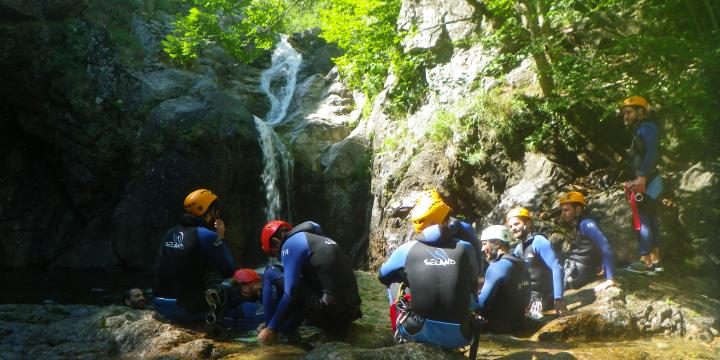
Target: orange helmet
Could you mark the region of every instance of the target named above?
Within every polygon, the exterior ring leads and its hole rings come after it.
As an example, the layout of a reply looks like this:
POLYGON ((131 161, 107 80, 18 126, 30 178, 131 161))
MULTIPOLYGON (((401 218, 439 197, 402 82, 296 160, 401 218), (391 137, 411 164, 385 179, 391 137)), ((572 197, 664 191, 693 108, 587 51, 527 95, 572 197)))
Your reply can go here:
POLYGON ((439 224, 443 222, 451 210, 449 206, 445 204, 439 194, 434 190, 427 190, 422 193, 411 212, 411 219, 416 233, 420 233, 425 228, 433 224, 439 224))
POLYGON ((263 251, 267 254, 271 253, 270 252, 270 240, 273 236, 280 228, 284 228, 288 231, 292 229, 292 225, 286 222, 279 220, 274 220, 269 222, 263 227, 261 235, 261 243, 263 251))
POLYGON ((561 205, 567 203, 578 203, 586 207, 587 203, 587 202, 583 194, 579 192, 575 191, 571 191, 571 192, 564 193, 559 196, 559 204, 561 205))
POLYGON ((532 219, 529 211, 525 208, 520 207, 516 207, 516 208, 511 209, 506 216, 505 219, 506 223, 510 218, 515 217, 523 217, 528 219, 532 219))
POLYGON ((233 279, 239 284, 262 280, 258 274, 255 270, 251 269, 237 269, 233 275, 233 279))
POLYGON ((185 210, 189 213, 197 216, 201 216, 205 214, 210 206, 218 197, 208 189, 199 189, 192 192, 185 198, 184 203, 185 210))
POLYGON ((620 107, 621 109, 628 106, 637 106, 641 107, 647 112, 649 107, 649 103, 648 102, 644 97, 638 96, 631 96, 623 101, 620 107))

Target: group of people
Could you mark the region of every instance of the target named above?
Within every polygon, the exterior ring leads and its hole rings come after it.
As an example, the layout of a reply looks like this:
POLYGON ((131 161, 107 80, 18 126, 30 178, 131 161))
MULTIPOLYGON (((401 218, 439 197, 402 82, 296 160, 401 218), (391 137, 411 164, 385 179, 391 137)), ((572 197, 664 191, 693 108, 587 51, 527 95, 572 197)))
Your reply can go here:
MULTIPOLYGON (((451 209, 434 189, 421 194, 410 214, 417 235, 413 240, 398 247, 379 270, 379 280, 387 286, 391 304, 392 327, 397 340, 426 342, 449 348, 465 346, 471 342, 472 334, 484 330, 498 332, 514 331, 521 327, 525 317, 538 319, 544 316, 544 311, 554 308, 556 315, 561 316, 568 312, 568 306, 563 296, 565 289, 582 287, 602 275, 606 278, 593 289, 598 293, 615 285, 614 257, 610 243, 599 227, 597 221, 586 211, 587 199, 581 192, 573 191, 560 194, 557 200, 561 218, 576 229, 570 250, 559 256, 546 236, 534 230, 532 214, 525 207, 512 208, 505 217, 505 224, 489 226, 482 231, 479 240, 471 225, 450 217, 451 209), (483 259, 488 265, 483 272, 483 259)), ((637 95, 623 101, 620 107, 625 124, 633 130, 633 141, 629 153, 630 162, 629 179, 624 185, 626 195, 631 204, 634 224, 640 244, 640 260, 625 267, 627 271, 645 273, 663 271, 659 250, 658 196, 662 190, 662 179, 655 167, 658 155, 659 126, 650 115, 648 101, 637 95)))
MULTIPOLYGON (((519 329, 525 317, 538 318, 553 307, 559 317, 569 311, 563 295, 565 289, 581 287, 603 274, 606 279, 594 288, 598 293, 616 284, 613 253, 608 240, 586 209, 587 200, 582 193, 574 191, 560 194, 558 204, 562 219, 573 225, 577 231, 571 250, 558 257, 547 236, 534 230, 532 214, 524 207, 513 208, 506 215, 504 223, 485 227, 479 238, 473 226, 450 216, 451 209, 436 190, 428 190, 421 194, 410 214, 416 235, 412 240, 399 246, 380 267, 377 279, 388 288, 392 329, 396 340, 426 342, 448 348, 465 347, 480 330, 507 332, 519 329)), ((189 193, 184 202, 186 213, 163 237, 154 270, 153 289, 155 311, 169 320, 182 323, 223 321, 225 325, 245 330, 258 326, 258 343, 271 344, 281 334, 292 334, 303 322, 336 332, 346 330, 351 323, 362 316, 357 282, 348 259, 336 242, 323 235, 320 225, 310 221, 295 226, 280 220, 270 221, 262 227, 260 242, 265 253, 280 260, 280 265, 269 266, 260 274, 254 270, 237 268, 224 239, 225 225, 220 217, 218 197, 206 188, 189 193), (205 284, 206 268, 211 263, 227 281, 208 290, 205 284)), ((626 124, 632 126, 635 136, 631 151, 632 167, 629 181, 623 186, 632 205, 641 246, 640 260, 625 269, 637 272, 661 271, 657 201, 663 182, 655 169, 659 126, 649 119, 647 100, 636 96, 625 100, 621 107, 626 124)))
POLYGON ((225 225, 220 217, 218 197, 209 189, 198 189, 187 196, 184 202, 186 213, 181 216, 180 223, 164 234, 154 268, 153 289, 153 304, 156 312, 171 321, 182 323, 220 322, 223 326, 241 331, 258 329, 257 341, 262 344, 271 344, 279 333, 291 334, 304 322, 332 331, 346 330, 351 322, 361 317, 360 300, 357 284, 350 262, 335 241, 323 235, 319 225, 310 221, 295 226, 280 220, 270 221, 263 227, 260 240, 263 251, 269 255, 280 259, 281 265, 273 265, 264 270, 262 278, 254 269, 238 268, 224 239, 225 225), (209 264, 213 265, 220 275, 229 280, 207 289, 205 282, 206 270, 209 264))

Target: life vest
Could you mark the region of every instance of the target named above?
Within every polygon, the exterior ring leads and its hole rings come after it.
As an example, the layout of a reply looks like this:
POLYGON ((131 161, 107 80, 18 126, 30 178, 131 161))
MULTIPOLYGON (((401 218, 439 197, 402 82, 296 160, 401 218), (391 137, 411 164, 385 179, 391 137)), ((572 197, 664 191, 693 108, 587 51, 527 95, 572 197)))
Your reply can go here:
POLYGON ((512 254, 506 253, 495 261, 507 260, 512 263, 512 269, 509 279, 497 289, 497 292, 483 313, 488 322, 488 327, 494 331, 511 331, 518 328, 522 323, 526 307, 529 301, 530 283, 530 275, 525 261, 512 254))
POLYGON ((602 260, 600 252, 596 245, 591 240, 591 239, 583 234, 580 227, 583 221, 587 219, 592 220, 597 223, 596 219, 586 216, 581 216, 576 227, 576 236, 571 246, 571 250, 567 253, 566 258, 576 262, 578 262, 593 270, 599 266, 602 260))
POLYGON ((543 294, 549 294, 553 292, 552 283, 552 277, 548 267, 541 258, 535 251, 532 245, 536 236, 540 236, 547 237, 543 234, 539 233, 532 233, 529 241, 525 241, 521 244, 522 250, 522 259, 526 262, 530 278, 530 290, 539 292, 543 294))
MULTIPOLYGON (((639 135, 638 132, 643 123, 648 122, 652 124, 658 128, 658 137, 659 135, 659 126, 656 121, 648 120, 642 120, 635 131, 634 130, 631 146, 628 150, 628 155, 630 166, 629 173, 631 181, 637 177, 637 170, 641 165, 646 155, 647 149, 647 145, 639 135)), ((646 175, 648 183, 660 173, 653 166, 646 175)))

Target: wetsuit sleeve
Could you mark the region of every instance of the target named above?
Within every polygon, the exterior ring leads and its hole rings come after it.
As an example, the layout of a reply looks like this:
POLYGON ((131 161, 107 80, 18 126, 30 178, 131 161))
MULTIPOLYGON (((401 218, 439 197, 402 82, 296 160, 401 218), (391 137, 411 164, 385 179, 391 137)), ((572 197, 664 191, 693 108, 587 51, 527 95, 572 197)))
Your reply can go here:
POLYGON ((636 171, 638 176, 647 176, 647 174, 654 165, 657 159, 658 153, 659 132, 657 127, 654 123, 646 121, 642 123, 638 129, 638 135, 645 145, 645 154, 639 167, 636 171))
POLYGON ((406 259, 411 247, 417 243, 413 240, 402 245, 393 252, 390 257, 379 269, 378 278, 381 283, 388 286, 393 283, 399 283, 405 281, 405 276, 404 272, 406 259))
POLYGON ((478 297, 478 305, 480 310, 483 311, 496 295, 500 286, 505 283, 510 276, 513 264, 510 261, 502 259, 491 264, 488 268, 483 286, 478 297))
POLYGON ((606 237, 594 221, 590 220, 583 220, 580 227, 582 234, 586 236, 597 246, 601 253, 603 266, 607 279, 612 279, 614 275, 614 258, 612 250, 606 237))
POLYGON ((552 272, 553 284, 553 289, 554 299, 559 299, 563 298, 564 277, 563 270, 552 247, 550 242, 544 236, 536 235, 533 241, 533 244, 535 251, 552 272))
POLYGON ((223 277, 228 278, 232 276, 237 267, 226 243, 223 239, 218 238, 216 233, 206 228, 198 227, 198 235, 200 248, 204 255, 209 258, 217 270, 223 277))
POLYGON ((292 297, 295 293, 296 288, 300 285, 303 264, 310 255, 310 251, 307 239, 303 233, 299 233, 286 240, 281 249, 281 259, 284 270, 284 292, 283 296, 280 300, 274 314, 267 327, 271 329, 275 329, 282 324, 283 319, 288 318, 286 313, 292 301, 292 297))

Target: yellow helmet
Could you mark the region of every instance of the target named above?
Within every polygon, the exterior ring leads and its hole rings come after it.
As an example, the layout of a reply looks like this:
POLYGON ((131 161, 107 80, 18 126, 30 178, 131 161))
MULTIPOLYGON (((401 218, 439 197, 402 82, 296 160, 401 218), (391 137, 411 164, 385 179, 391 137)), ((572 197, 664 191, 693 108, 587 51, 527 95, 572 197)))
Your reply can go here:
POLYGON ((647 100, 643 97, 639 96, 631 96, 623 101, 621 106, 620 107, 621 109, 628 106, 637 106, 641 107, 647 112, 648 110, 649 104, 647 100))
POLYGON ((559 204, 561 205, 567 203, 578 203, 584 206, 588 205, 587 204, 586 200, 583 194, 579 192, 575 191, 571 191, 571 192, 564 193, 559 196, 559 204))
POLYGON ((201 216, 205 214, 210 206, 218 197, 208 189, 199 189, 192 192, 185 198, 184 205, 186 212, 197 216, 201 216))
POLYGON ((445 204, 439 194, 434 190, 427 190, 422 193, 411 212, 411 219, 413 223, 415 231, 419 233, 428 226, 435 224, 439 224, 443 222, 451 210, 449 206, 445 204))
POLYGON ((508 213, 505 218, 506 223, 510 218, 515 217, 523 217, 531 220, 532 219, 530 213, 527 209, 521 207, 517 207, 512 209, 508 212, 508 213))

